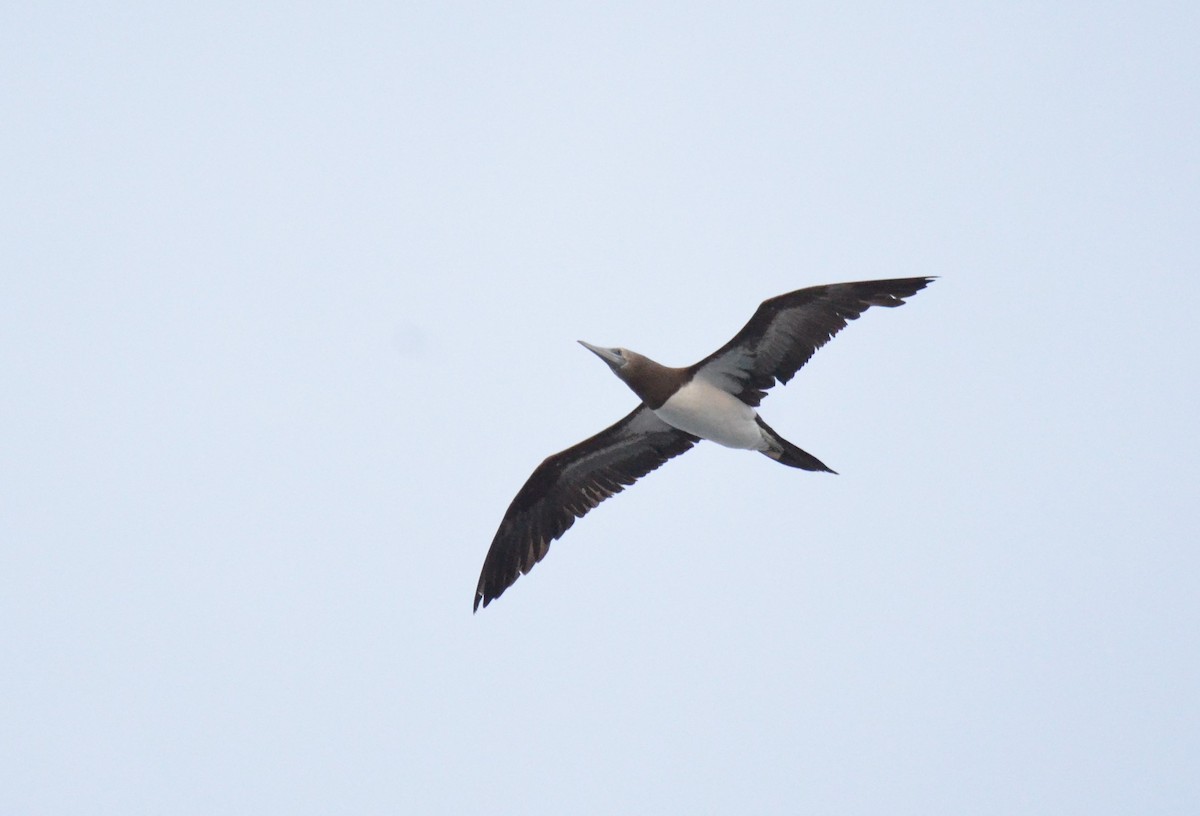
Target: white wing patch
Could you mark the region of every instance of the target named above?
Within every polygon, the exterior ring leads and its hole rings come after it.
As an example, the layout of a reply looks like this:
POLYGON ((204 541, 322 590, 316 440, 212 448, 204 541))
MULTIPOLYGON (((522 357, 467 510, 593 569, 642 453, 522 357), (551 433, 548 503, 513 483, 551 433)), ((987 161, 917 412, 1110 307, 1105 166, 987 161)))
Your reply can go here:
POLYGON ((720 357, 705 364, 696 374, 694 379, 705 381, 713 387, 730 394, 740 393, 754 365, 755 355, 742 347, 728 352, 720 357))

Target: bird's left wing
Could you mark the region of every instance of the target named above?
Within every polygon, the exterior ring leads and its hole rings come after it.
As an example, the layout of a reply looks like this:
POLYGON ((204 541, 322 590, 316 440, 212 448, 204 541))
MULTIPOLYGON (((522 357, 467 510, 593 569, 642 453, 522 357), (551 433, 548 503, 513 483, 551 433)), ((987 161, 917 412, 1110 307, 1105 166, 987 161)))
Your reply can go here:
POLYGON ((728 343, 690 368, 693 376, 706 379, 755 408, 776 381, 785 383, 827 342, 844 327, 871 306, 896 307, 929 284, 934 278, 909 278, 843 283, 809 287, 766 300, 758 308, 750 320, 728 343))
POLYGON ((560 537, 573 523, 599 504, 672 458, 685 452, 700 440, 661 421, 645 404, 640 406, 615 424, 596 435, 548 458, 535 470, 510 504, 486 556, 475 594, 474 609, 488 605, 546 555, 551 541, 560 537))

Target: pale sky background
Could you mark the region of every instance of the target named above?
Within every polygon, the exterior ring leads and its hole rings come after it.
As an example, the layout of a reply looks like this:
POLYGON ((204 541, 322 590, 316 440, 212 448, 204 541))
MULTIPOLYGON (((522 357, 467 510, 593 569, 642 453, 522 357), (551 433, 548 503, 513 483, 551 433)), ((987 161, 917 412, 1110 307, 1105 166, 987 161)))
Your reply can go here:
POLYGON ((0 12, 0 457, 0 814, 1197 814, 1200 793, 1200 4, 1180 3, 660 3, 66 4, 5 4, 0 12), (622 417, 636 398, 575 340, 631 347, 670 365, 690 364, 729 339, 764 298, 816 283, 920 275, 941 277, 901 309, 868 311, 762 405, 766 421, 842 475, 800 473, 751 454, 702 445, 587 516, 500 600, 473 617, 470 604, 482 559, 508 502, 541 459, 622 417))

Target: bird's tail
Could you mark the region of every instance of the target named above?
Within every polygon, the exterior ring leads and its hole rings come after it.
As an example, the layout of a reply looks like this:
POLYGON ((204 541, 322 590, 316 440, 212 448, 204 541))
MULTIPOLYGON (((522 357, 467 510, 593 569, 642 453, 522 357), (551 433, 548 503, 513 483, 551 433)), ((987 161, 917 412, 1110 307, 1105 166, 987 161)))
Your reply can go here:
POLYGON ((785 465, 805 470, 836 473, 815 457, 799 448, 782 437, 758 417, 757 422, 762 431, 767 447, 759 452, 785 465))

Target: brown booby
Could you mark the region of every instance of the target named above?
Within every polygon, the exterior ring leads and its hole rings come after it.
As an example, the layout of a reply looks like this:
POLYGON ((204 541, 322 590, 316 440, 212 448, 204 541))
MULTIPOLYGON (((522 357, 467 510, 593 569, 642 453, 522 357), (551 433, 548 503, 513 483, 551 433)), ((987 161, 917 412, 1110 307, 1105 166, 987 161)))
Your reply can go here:
POLYGON ((775 382, 787 383, 821 346, 870 306, 896 307, 934 280, 926 277, 831 284, 806 288, 766 300, 730 342, 692 366, 670 368, 624 348, 602 348, 578 341, 603 360, 642 402, 627 416, 594 436, 543 460, 513 499, 487 553, 474 597, 474 609, 488 605, 545 556, 551 542, 562 536, 575 520, 651 471, 706 438, 727 447, 757 451, 785 465, 809 471, 834 472, 815 457, 786 440, 765 423, 755 409, 775 382))

